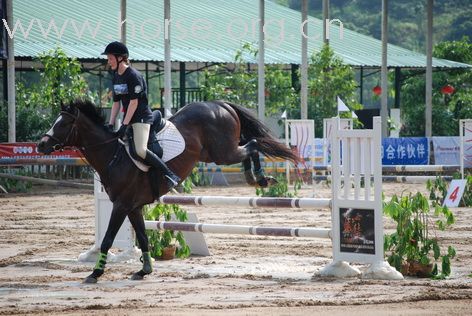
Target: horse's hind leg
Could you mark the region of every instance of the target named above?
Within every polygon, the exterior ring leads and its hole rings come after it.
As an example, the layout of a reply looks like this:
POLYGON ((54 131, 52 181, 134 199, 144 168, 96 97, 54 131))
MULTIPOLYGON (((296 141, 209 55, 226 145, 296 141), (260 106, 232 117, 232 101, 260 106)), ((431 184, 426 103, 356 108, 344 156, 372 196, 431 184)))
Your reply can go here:
POLYGON ((243 166, 244 170, 244 174, 247 184, 254 186, 257 184, 256 179, 253 172, 251 164, 251 155, 258 152, 257 151, 256 146, 257 142, 255 140, 251 140, 243 146, 238 146, 238 149, 241 150, 246 157, 242 161, 243 166))
POLYGON ((108 227, 102 242, 100 252, 98 257, 93 271, 84 281, 84 283, 96 283, 101 275, 103 275, 106 263, 108 251, 112 246, 117 233, 123 222, 126 216, 126 213, 124 209, 120 207, 115 207, 114 204, 108 227))
POLYGON ((277 182, 273 177, 266 177, 264 171, 261 167, 259 153, 257 149, 257 141, 254 139, 252 139, 243 146, 244 149, 248 157, 241 162, 243 162, 245 178, 247 183, 252 186, 267 187, 277 182), (251 163, 251 159, 254 167, 254 171, 252 170, 251 163))
POLYGON ((252 160, 254 166, 254 170, 255 180, 258 186, 264 188, 274 184, 277 183, 277 180, 270 176, 266 176, 262 167, 261 168, 259 153, 255 152, 250 155, 250 160, 252 160))
POLYGON ((251 164, 251 158, 247 158, 242 161, 244 170, 244 174, 247 184, 254 186, 257 184, 256 179, 254 176, 254 175, 251 164))
POLYGON ((142 252, 142 256, 143 268, 139 271, 133 274, 131 278, 133 280, 142 280, 145 275, 152 273, 153 269, 151 256, 149 250, 149 245, 148 238, 145 232, 145 226, 144 219, 142 215, 142 207, 133 210, 128 216, 129 219, 135 231, 138 242, 142 252))

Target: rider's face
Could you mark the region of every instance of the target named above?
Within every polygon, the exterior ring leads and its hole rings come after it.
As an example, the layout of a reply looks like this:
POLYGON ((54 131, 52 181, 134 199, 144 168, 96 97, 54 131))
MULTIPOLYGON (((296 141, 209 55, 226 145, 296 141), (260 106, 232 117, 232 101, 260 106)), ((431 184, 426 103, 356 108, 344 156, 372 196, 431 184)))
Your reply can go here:
POLYGON ((117 68, 117 58, 112 54, 107 54, 107 60, 108 64, 111 68, 112 70, 116 70, 117 68))

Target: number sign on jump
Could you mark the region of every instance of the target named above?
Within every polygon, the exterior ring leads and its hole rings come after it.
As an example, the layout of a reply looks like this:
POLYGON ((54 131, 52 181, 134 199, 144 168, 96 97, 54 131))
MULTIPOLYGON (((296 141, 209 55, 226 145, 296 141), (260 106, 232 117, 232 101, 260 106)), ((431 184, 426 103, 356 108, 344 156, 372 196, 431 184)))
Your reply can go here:
POLYGON ((467 181, 468 180, 460 180, 456 179, 451 181, 446 197, 444 201, 443 205, 449 207, 456 207, 458 206, 464 192, 467 181))

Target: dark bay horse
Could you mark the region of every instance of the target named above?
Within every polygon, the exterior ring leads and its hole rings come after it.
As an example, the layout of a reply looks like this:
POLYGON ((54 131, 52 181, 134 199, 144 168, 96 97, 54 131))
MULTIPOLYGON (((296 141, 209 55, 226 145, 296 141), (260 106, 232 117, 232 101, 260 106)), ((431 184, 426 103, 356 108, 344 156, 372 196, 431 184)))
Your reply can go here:
MULTIPOLYGON (((38 151, 47 154, 65 147, 75 147, 79 149, 90 164, 99 174, 103 185, 113 204, 113 208, 109 224, 101 246, 102 261, 100 265, 98 261, 92 274, 83 281, 94 284, 103 273, 107 254, 121 225, 127 215, 133 227, 141 250, 147 252, 148 244, 142 212, 143 206, 153 202, 160 197, 154 195, 151 186, 151 181, 158 183, 159 196, 169 192, 164 177, 150 180, 148 174, 137 168, 125 152, 123 145, 115 135, 104 127, 104 119, 91 102, 78 100, 62 107, 62 111, 51 128, 42 138, 38 145, 38 151)), ((166 163, 182 180, 188 176, 198 161, 220 164, 232 164, 243 162, 247 181, 251 185, 258 183, 263 186, 268 185, 268 178, 263 175, 258 156, 259 152, 267 156, 286 159, 296 163, 299 159, 292 151, 269 134, 268 128, 255 118, 249 110, 226 101, 189 103, 168 120, 174 124, 185 140, 185 149, 181 154, 166 163), (251 157, 255 167, 256 179, 251 169, 251 157)), ((152 266, 146 270, 143 265, 143 269, 133 274, 132 279, 141 279, 152 271, 152 266)))

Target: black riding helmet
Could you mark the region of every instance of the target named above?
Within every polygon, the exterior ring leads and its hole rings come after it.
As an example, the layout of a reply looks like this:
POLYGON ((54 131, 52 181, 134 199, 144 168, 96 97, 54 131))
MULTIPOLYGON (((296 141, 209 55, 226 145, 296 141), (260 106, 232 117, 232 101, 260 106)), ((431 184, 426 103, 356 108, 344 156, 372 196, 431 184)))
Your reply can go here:
POLYGON ((120 42, 116 41, 109 43, 102 54, 103 55, 111 54, 117 56, 128 56, 129 54, 128 47, 127 49, 126 45, 120 42))

